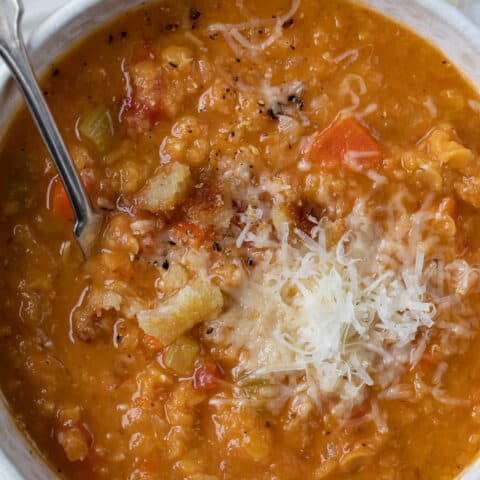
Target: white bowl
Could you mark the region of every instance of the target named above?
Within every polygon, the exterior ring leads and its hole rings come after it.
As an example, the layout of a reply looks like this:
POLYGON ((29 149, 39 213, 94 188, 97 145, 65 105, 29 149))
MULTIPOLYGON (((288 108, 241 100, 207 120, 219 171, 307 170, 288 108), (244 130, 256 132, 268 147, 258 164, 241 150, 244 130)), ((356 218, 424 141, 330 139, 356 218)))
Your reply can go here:
MULTIPOLYGON (((480 91, 480 30, 457 10, 442 0, 362 0, 361 2, 397 21, 406 25, 442 50, 445 56, 456 66, 478 91, 480 91)), ((68 50, 70 46, 126 8, 141 4, 144 0, 76 0, 52 15, 33 35, 28 46, 36 69, 39 74, 56 59, 68 50)), ((35 446, 17 428, 13 421, 4 397, 0 391, 0 475, 0 480, 51 480, 57 477, 49 468, 35 446)), ((4 132, 18 105, 18 95, 4 68, 0 64, 0 124, 4 132)), ((461 480, 478 480, 480 476, 480 461, 461 474, 461 480)))

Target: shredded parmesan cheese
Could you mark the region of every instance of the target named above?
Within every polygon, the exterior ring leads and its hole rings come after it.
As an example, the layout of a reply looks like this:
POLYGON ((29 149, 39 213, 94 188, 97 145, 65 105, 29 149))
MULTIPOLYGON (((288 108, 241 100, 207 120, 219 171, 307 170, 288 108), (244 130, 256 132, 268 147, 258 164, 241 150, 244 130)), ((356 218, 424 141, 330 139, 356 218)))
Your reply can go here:
MULTIPOLYGON (((308 234, 285 223, 274 241, 271 230, 263 226, 263 237, 258 239, 259 225, 267 216, 263 209, 248 210, 241 220, 245 226, 237 240, 237 247, 247 244, 264 249, 263 258, 243 286, 231 295, 235 305, 214 323, 219 333, 218 341, 241 358, 233 371, 236 384, 247 389, 254 383, 275 385, 284 392, 276 400, 284 402, 290 397, 284 391, 285 380, 292 386, 291 392, 305 391, 317 406, 332 403, 336 414, 345 417, 354 405, 364 400, 368 388, 374 386, 384 391, 382 399, 406 398, 413 390, 396 384, 407 369, 415 366, 424 352, 429 332, 437 317, 436 300, 427 287, 432 273, 431 261, 425 260, 429 244, 421 242, 421 230, 435 214, 428 210, 428 201, 424 210, 411 215, 395 212, 383 225, 366 215, 363 204, 359 204, 347 219, 347 230, 337 243, 329 246, 329 222, 309 217, 314 226, 308 234)), ((466 265, 452 262, 446 272, 462 288, 469 276, 476 274, 466 270, 466 265)), ((442 320, 437 327, 459 336, 466 333, 455 331, 460 325, 442 320)), ((450 403, 441 394, 440 386, 429 392, 439 401, 450 403)), ((258 401, 257 397, 240 390, 236 397, 258 401)), ((372 405, 372 414, 383 430, 382 419, 374 415, 372 405)), ((440 371, 435 378, 439 383, 444 371, 440 371)), ((440 288, 441 299, 446 298, 440 288)))
POLYGON ((277 41, 282 35, 282 25, 294 16, 300 6, 301 0, 293 0, 291 7, 288 12, 283 15, 268 19, 261 19, 249 16, 243 7, 243 2, 240 2, 240 9, 248 18, 246 22, 235 24, 229 24, 219 23, 213 24, 208 27, 209 31, 215 33, 222 33, 228 45, 237 56, 240 52, 240 48, 243 48, 250 52, 256 52, 265 50, 277 41), (241 32, 255 29, 259 27, 270 28, 270 34, 264 41, 254 42, 243 34, 241 32))
POLYGON ((332 63, 339 64, 347 60, 347 62, 345 62, 343 66, 345 67, 358 60, 359 56, 359 50, 357 49, 351 49, 344 52, 336 57, 332 59, 332 63))
MULTIPOLYGON (((347 115, 347 116, 356 111, 360 105, 360 96, 364 95, 367 91, 367 87, 365 82, 363 78, 359 75, 355 74, 347 74, 343 80, 340 85, 339 93, 343 96, 349 98, 351 103, 350 106, 346 107, 339 112, 339 116, 347 115)), ((363 116, 372 112, 368 111, 367 113, 363 112, 363 116)), ((375 108, 373 111, 377 109, 375 108)))

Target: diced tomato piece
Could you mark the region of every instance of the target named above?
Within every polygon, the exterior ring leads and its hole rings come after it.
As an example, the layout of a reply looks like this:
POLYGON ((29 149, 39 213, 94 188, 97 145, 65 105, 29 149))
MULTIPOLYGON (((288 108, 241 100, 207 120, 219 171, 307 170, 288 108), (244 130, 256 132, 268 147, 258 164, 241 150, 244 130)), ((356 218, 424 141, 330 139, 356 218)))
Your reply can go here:
POLYGON ((357 171, 368 170, 377 166, 382 157, 382 153, 380 145, 367 128, 354 117, 347 117, 338 119, 318 135, 313 144, 311 151, 311 159, 313 163, 332 169, 336 169, 341 166, 357 171))
POLYGON ((210 363, 201 366, 196 369, 193 376, 194 387, 197 389, 208 390, 216 388, 221 378, 221 374, 218 368, 215 364, 210 363))
POLYGON ((419 369, 425 372, 426 372, 433 369, 434 368, 438 365, 439 361, 431 352, 427 351, 425 351, 417 364, 419 369))
MULTIPOLYGON (((55 215, 69 221, 74 221, 74 213, 72 209, 67 195, 59 176, 57 175, 51 179, 47 190, 48 194, 47 203, 47 208, 51 210, 55 215)), ((89 177, 85 174, 81 174, 81 179, 88 193, 91 192, 93 186, 89 177)))
POLYGON ((150 60, 147 60, 136 63, 126 75, 126 82, 129 86, 123 99, 120 111, 120 121, 126 123, 128 132, 140 133, 149 129, 158 122, 163 119, 168 118, 168 109, 165 104, 167 97, 165 84, 155 63, 150 60))
POLYGON ((150 350, 151 352, 156 353, 162 350, 163 347, 160 341, 156 338, 152 336, 148 335, 144 335, 142 341, 146 349, 150 350))
POLYGON ((142 409, 147 410, 150 406, 152 402, 148 397, 144 396, 138 396, 133 399, 133 402, 134 406, 142 409))
POLYGON ((170 234, 170 239, 176 243, 188 244, 197 246, 205 241, 207 237, 207 231, 193 223, 184 221, 180 221, 174 225, 171 229, 170 234))
POLYGON ((351 417, 354 419, 360 418, 367 414, 370 408, 369 402, 365 401, 364 402, 358 405, 354 406, 351 413, 351 417))

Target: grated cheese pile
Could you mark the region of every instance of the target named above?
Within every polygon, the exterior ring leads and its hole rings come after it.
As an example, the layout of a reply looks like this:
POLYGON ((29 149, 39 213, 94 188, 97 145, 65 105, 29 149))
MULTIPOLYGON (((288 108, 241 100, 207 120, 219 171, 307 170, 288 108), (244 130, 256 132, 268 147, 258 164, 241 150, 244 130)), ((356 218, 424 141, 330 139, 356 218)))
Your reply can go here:
MULTIPOLYGON (((403 372, 418 361, 424 350, 429 330, 433 325, 436 314, 435 303, 427 288, 431 265, 425 261, 425 250, 433 246, 421 244, 421 231, 434 216, 434 212, 420 211, 412 215, 401 215, 381 224, 368 216, 360 203, 346 220, 346 232, 336 244, 328 246, 330 222, 311 218, 313 227, 309 235, 284 223, 274 249, 271 239, 252 275, 234 295, 234 306, 215 322, 221 342, 239 355, 240 360, 233 373, 238 386, 265 384, 278 386, 277 399, 280 403, 300 392, 306 392, 320 409, 325 402, 333 403, 339 415, 345 415, 352 407, 365 399, 367 388, 372 386, 384 390, 399 380, 403 372)), ((241 240, 255 246, 258 237, 250 230, 246 236, 243 231, 241 240)), ((236 395, 242 400, 250 395, 240 388, 236 395)), ((260 238, 259 248, 265 247, 265 239, 260 238)))

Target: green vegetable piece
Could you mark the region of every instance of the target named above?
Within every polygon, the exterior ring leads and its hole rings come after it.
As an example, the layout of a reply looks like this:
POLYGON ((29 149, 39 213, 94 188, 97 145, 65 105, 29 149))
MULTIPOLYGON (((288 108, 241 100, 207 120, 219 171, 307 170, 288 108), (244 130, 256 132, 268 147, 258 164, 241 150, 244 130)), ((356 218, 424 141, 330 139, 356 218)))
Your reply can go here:
POLYGON ((103 105, 99 105, 92 110, 80 123, 78 128, 82 136, 90 141, 99 151, 103 153, 107 151, 111 143, 113 135, 113 126, 109 110, 103 105))
POLYGON ((167 351, 164 357, 164 362, 166 366, 180 375, 189 375, 193 373, 195 361, 200 352, 200 348, 197 342, 186 337, 182 336, 174 341, 167 349, 167 351))

